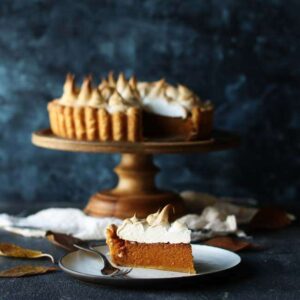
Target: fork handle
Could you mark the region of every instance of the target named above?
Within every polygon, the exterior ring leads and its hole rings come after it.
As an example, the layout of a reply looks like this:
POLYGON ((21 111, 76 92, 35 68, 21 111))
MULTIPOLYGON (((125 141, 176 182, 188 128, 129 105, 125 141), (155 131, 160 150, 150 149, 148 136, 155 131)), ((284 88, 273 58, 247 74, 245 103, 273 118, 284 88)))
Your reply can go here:
POLYGON ((113 267, 109 261, 104 254, 103 254, 99 251, 98 251, 94 248, 92 246, 88 246, 86 247, 76 244, 72 245, 78 249, 92 253, 96 254, 101 257, 104 263, 104 264, 105 269, 107 267, 111 267, 109 268, 113 267))
POLYGON ((76 244, 73 244, 74 247, 81 250, 92 253, 99 255, 103 260, 103 258, 102 254, 97 251, 94 249, 92 249, 88 247, 84 247, 80 245, 76 244))
POLYGON ((112 267, 111 263, 109 261, 104 254, 103 254, 99 251, 98 251, 94 248, 91 246, 90 245, 88 249, 94 253, 97 253, 102 258, 104 262, 104 266, 107 267, 112 267))

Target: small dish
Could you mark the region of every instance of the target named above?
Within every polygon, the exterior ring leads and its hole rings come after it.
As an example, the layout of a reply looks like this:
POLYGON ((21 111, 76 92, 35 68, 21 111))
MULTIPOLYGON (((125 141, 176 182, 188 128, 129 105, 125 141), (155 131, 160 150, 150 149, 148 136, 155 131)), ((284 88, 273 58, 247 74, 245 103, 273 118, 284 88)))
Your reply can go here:
MULTIPOLYGON (((215 247, 200 245, 192 245, 195 268, 198 274, 189 274, 183 273, 140 268, 135 268, 125 277, 115 277, 103 276, 100 271, 103 263, 102 262, 97 255, 92 254, 79 250, 67 254, 60 259, 59 264, 60 268, 65 272, 74 277, 81 280, 105 284, 120 286, 129 286, 139 284, 154 285, 159 283, 174 282, 177 280, 187 280, 204 277, 230 269, 238 265, 241 261, 240 256, 230 251, 215 247)), ((107 245, 103 246, 98 246, 97 249, 109 257, 107 245)))

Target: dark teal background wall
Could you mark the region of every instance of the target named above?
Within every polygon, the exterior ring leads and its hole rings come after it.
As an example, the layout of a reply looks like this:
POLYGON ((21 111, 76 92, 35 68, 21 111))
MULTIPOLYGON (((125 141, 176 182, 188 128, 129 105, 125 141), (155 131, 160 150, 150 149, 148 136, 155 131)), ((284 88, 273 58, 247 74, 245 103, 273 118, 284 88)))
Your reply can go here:
POLYGON ((233 130, 243 137, 240 149, 205 155, 182 155, 158 156, 155 160, 164 170, 158 179, 159 185, 177 190, 194 189, 217 194, 256 197, 262 201, 273 201, 277 203, 296 201, 299 190, 299 136, 300 20, 299 16, 300 2, 281 0, 247 1, 214 0, 159 1, 153 0, 137 1, 57 1, 1 0, 0 8, 0 201, 71 201, 84 203, 89 195, 101 187, 109 187, 116 181, 110 170, 118 161, 118 155, 98 155, 76 154, 44 150, 31 145, 30 136, 32 131, 48 126, 46 107, 48 101, 60 95, 65 75, 69 70, 81 77, 91 72, 97 78, 110 70, 123 71, 128 75, 134 73, 143 80, 150 80, 165 76, 169 81, 186 83, 203 97, 212 99, 216 106, 216 127, 233 130))

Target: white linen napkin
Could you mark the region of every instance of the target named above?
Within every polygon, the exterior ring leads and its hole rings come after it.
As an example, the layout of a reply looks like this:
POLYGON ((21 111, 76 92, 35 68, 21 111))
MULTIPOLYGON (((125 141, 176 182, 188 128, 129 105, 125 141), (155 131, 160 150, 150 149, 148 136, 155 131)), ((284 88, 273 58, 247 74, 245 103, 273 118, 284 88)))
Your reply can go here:
MULTIPOLYGON (((87 216, 83 211, 73 208, 48 208, 40 211, 32 215, 25 217, 17 217, 5 214, 0 214, 0 228, 27 236, 44 236, 46 230, 61 233, 70 234, 83 240, 105 239, 105 229, 108 225, 113 223, 117 225, 121 224, 122 220, 112 217, 95 217, 87 216), (40 230, 32 230, 29 228, 35 228, 40 230)), ((231 203, 235 200, 231 198, 216 198, 215 196, 189 191, 185 191, 180 194, 184 200, 189 211, 193 211, 193 214, 188 214, 180 218, 179 221, 184 222, 192 231, 192 241, 196 241, 222 235, 234 234, 238 236, 245 236, 244 232, 238 229, 238 224, 244 224, 249 222, 257 211, 257 208, 249 208, 231 203)))

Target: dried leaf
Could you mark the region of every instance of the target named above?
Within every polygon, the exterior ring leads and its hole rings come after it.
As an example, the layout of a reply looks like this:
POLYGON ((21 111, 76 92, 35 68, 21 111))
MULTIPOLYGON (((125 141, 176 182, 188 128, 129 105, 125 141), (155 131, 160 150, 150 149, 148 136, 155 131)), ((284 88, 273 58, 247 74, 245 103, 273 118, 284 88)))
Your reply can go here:
POLYGON ((4 277, 8 278, 8 277, 12 278, 30 276, 48 273, 49 272, 53 272, 59 270, 59 268, 54 266, 34 266, 26 265, 23 265, 15 267, 6 270, 0 271, 0 277, 4 277))
POLYGON ((75 244, 79 244, 83 241, 70 235, 63 234, 59 233, 56 233, 49 231, 46 233, 46 238, 52 243, 69 251, 73 251, 78 249, 73 246, 75 244))
POLYGON ((291 223, 293 218, 283 210, 278 208, 271 207, 267 207, 261 209, 255 214, 250 223, 249 226, 250 229, 279 229, 287 226, 291 223))
POLYGON ((237 252, 248 249, 259 249, 260 247, 245 240, 230 238, 232 237, 215 237, 205 242, 204 244, 211 246, 223 248, 234 252, 237 252))
POLYGON ((54 259, 51 255, 46 253, 42 253, 41 251, 34 250, 23 248, 14 244, 6 243, 0 243, 0 256, 12 257, 21 258, 38 259, 36 258, 49 257, 54 264, 54 259))

